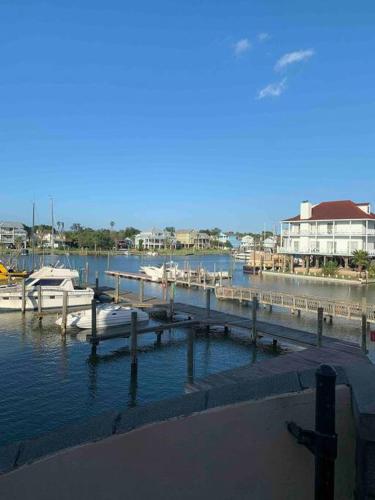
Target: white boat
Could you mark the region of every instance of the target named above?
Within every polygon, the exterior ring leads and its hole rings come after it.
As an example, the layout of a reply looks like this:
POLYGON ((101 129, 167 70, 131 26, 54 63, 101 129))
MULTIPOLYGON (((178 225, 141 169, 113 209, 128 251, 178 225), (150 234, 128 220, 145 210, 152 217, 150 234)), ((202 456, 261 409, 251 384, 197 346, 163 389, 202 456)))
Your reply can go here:
MULTIPOLYGON (((68 291, 68 306, 81 306, 90 304, 94 296, 94 292, 92 288, 86 288, 76 287, 73 281, 79 277, 78 271, 70 269, 49 267, 47 266, 31 274, 25 281, 25 306, 26 310, 33 310, 38 308, 38 292, 39 286, 41 287, 42 301, 42 308, 61 308, 63 303, 63 292, 68 291)), ((21 310, 22 306, 22 284, 13 284, 0 286, 0 309, 15 310, 21 310)))
MULTIPOLYGON (((137 321, 140 322, 148 321, 149 317, 147 313, 139 309, 117 305, 102 305, 97 307, 96 312, 96 324, 97 328, 108 328, 123 325, 127 325, 131 323, 131 314, 133 311, 137 312, 137 321)), ((83 329, 91 329, 92 325, 92 313, 91 309, 73 312, 67 315, 67 327, 77 327, 83 329)), ((56 322, 57 325, 61 326, 63 318, 59 317, 56 322)))
POLYGON ((170 279, 174 279, 180 275, 180 273, 178 270, 178 265, 172 262, 167 263, 169 264, 163 264, 159 266, 141 266, 140 269, 144 274, 152 280, 150 281, 160 282, 164 280, 165 278, 170 279))

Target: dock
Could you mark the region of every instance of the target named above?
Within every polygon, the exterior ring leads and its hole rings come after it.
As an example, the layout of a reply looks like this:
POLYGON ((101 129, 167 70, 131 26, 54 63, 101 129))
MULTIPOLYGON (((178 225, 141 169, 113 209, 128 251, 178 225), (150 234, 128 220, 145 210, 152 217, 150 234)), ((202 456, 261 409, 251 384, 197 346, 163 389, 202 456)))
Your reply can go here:
POLYGON ((276 291, 264 290, 255 288, 226 286, 217 286, 215 289, 216 298, 220 300, 234 300, 241 303, 246 302, 251 302, 255 298, 261 303, 270 307, 275 306, 288 309, 299 314, 303 311, 317 314, 318 308, 323 308, 323 313, 331 319, 334 317, 338 317, 350 320, 361 320, 365 315, 367 322, 375 323, 375 304, 344 302, 346 301, 336 301, 322 297, 313 297, 301 295, 297 295, 276 291))

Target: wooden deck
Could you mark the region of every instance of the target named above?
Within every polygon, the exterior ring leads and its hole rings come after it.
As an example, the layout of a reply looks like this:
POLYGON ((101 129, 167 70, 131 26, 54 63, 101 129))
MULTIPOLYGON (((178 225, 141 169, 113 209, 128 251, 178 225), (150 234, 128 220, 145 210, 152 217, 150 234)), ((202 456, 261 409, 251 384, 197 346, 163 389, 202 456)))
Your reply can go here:
POLYGON ((295 311, 304 311, 313 313, 317 313, 318 308, 322 307, 326 316, 343 318, 351 320, 361 320, 364 313, 367 317, 367 322, 375 322, 375 305, 345 302, 346 301, 334 301, 328 298, 306 296, 302 295, 296 295, 275 291, 269 291, 253 288, 217 286, 215 289, 216 298, 220 300, 235 300, 240 302, 251 301, 256 297, 260 303, 272 306, 276 306, 289 309, 295 311))

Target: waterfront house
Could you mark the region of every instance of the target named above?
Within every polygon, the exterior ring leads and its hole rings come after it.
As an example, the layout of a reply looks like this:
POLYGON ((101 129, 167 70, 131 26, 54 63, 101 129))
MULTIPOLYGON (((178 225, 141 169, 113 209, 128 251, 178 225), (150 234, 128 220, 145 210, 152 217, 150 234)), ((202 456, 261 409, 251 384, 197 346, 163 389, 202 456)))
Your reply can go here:
POLYGON ((210 236, 206 233, 202 232, 192 229, 183 229, 179 230, 176 230, 176 240, 180 247, 185 248, 206 248, 210 247, 211 241, 210 236))
POLYGON ((358 203, 349 200, 324 202, 314 205, 308 201, 303 201, 300 205, 300 213, 293 217, 281 221, 281 245, 277 250, 281 253, 314 261, 318 266, 322 257, 325 262, 327 257, 333 257, 339 262, 348 267, 350 258, 355 250, 362 250, 367 251, 370 257, 375 257, 375 214, 371 213, 370 203, 358 203))
POLYGON ((247 235, 245 235, 245 236, 241 238, 240 247, 241 250, 246 251, 253 249, 254 245, 254 240, 253 236, 247 235))
POLYGON ((174 237, 168 231, 164 231, 156 229, 152 229, 151 231, 145 231, 140 233, 135 236, 135 246, 137 249, 141 248, 149 250, 157 250, 165 248, 170 248, 171 246, 175 246, 176 242, 174 237))
POLYGON ((0 245, 3 245, 7 247, 13 247, 19 245, 26 246, 27 236, 27 232, 25 229, 23 224, 19 222, 9 221, 0 221, 0 245))
POLYGON ((276 250, 277 244, 277 237, 275 236, 270 236, 263 241, 263 248, 265 251, 272 252, 276 250))

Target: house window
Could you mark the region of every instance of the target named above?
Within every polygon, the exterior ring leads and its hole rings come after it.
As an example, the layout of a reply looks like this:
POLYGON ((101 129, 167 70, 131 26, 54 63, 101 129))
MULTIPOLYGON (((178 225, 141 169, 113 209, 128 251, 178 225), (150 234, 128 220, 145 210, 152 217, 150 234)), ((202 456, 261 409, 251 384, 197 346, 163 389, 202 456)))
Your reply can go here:
POLYGON ((332 222, 328 222, 327 225, 327 232, 328 234, 332 234, 333 232, 333 224, 332 222))
POLYGON ((293 247, 295 252, 298 252, 299 250, 299 241, 294 241, 293 247))

